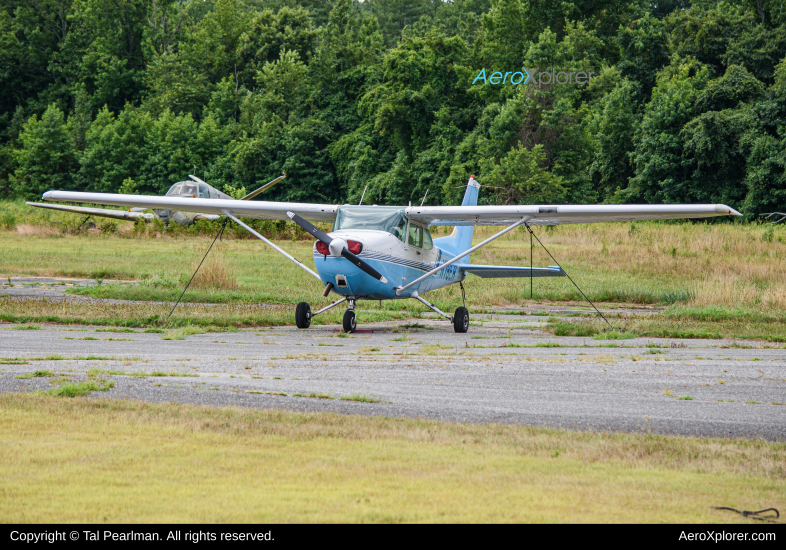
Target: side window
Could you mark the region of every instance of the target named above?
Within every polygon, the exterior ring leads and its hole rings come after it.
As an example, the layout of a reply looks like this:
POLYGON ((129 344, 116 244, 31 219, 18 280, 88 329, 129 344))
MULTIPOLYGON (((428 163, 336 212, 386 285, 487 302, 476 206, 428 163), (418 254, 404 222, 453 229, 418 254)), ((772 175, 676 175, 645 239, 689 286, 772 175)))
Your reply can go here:
POLYGON ((408 243, 419 248, 422 248, 423 242, 423 229, 410 223, 409 228, 409 234, 408 243))
POLYGON ((431 250, 433 247, 433 243, 432 238, 428 229, 424 229, 423 232, 423 246, 424 250, 431 250))
POLYGON ((209 190, 207 185, 203 184, 199 184, 199 197, 202 198, 210 198, 210 195, 209 190))

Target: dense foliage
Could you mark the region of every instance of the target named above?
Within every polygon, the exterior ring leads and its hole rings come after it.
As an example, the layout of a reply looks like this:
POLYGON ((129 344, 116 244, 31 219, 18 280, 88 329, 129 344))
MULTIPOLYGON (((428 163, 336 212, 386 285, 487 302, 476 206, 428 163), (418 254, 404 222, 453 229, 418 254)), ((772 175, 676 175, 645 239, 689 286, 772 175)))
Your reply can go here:
POLYGON ((284 172, 290 177, 267 196, 276 200, 357 202, 366 187, 366 203, 418 203, 428 190, 428 204, 455 204, 470 173, 488 187, 483 200, 502 203, 595 202, 725 202, 751 215, 786 208, 786 4, 781 0, 631 0, 365 0, 0 0, 0 197, 36 197, 50 188, 92 191, 162 193, 194 171, 216 187, 250 190, 284 172), (591 81, 580 84, 493 84, 476 79, 479 72, 512 72, 536 68, 540 71, 593 72, 591 81))

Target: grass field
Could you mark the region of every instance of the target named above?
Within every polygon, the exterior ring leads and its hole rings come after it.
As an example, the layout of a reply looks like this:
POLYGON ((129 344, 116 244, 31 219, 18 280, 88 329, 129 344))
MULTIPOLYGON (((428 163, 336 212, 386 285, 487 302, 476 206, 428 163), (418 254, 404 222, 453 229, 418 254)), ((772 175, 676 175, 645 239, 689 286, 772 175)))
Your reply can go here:
MULTIPOLYGON (((617 319, 614 324, 634 333, 651 336, 710 335, 783 341, 786 337, 786 228, 780 226, 723 224, 646 222, 642 223, 595 224, 534 229, 555 257, 594 302, 610 304, 642 304, 666 306, 664 312, 654 317, 617 319)), ((139 285, 107 284, 73 291, 93 297, 174 303, 212 240, 192 229, 190 235, 177 228, 174 236, 147 231, 146 236, 135 233, 130 223, 109 234, 67 236, 42 223, 0 233, 4 251, 0 264, 0 275, 51 275, 140 281, 139 285)), ((186 303, 212 302, 226 305, 209 308, 195 307, 176 311, 170 325, 196 324, 221 326, 293 323, 291 310, 249 310, 248 304, 274 304, 289 306, 307 300, 315 309, 329 303, 311 277, 256 240, 230 238, 218 243, 183 299, 186 303)), ((141 304, 106 309, 56 303, 4 304, 4 320, 20 322, 86 322, 135 326, 160 324, 170 310, 165 305, 141 304)), ((495 307, 531 305, 527 279, 482 279, 472 276, 466 282, 468 308, 475 313, 495 307)), ((507 235, 472 256, 473 264, 529 265, 529 240, 523 231, 507 235)), ((362 302, 365 321, 415 316, 428 310, 416 301, 362 302)), ((533 299, 537 302, 581 302, 583 298, 566 278, 535 280, 533 299)), ((461 305, 460 290, 455 285, 429 294, 429 299, 448 312, 461 305)), ((278 243, 307 264, 311 262, 311 240, 300 240, 293 230, 289 239, 278 243)), ((534 265, 554 265, 552 261, 538 245, 534 251, 534 265)), ((593 332, 601 325, 582 321, 574 332, 593 332)), ((476 242, 491 234, 494 228, 476 228, 476 242)), ((337 322, 341 316, 335 311, 318 322, 337 322)), ((554 326, 555 334, 571 330, 554 326)))
POLYGON ((398 419, 129 402, 113 400, 2 394, 0 404, 0 518, 5 522, 684 522, 748 522, 735 514, 710 510, 710 506, 731 506, 739 509, 786 508, 786 445, 755 441, 696 439, 647 435, 608 435, 509 426, 449 424, 413 419, 398 419))

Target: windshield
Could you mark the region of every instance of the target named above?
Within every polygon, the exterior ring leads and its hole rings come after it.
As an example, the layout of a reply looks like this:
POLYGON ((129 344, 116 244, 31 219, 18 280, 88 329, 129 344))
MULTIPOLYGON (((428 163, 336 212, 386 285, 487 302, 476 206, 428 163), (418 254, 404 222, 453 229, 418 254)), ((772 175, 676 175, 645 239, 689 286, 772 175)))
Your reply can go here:
POLYGON ((357 207, 339 207, 333 230, 356 229, 386 231, 403 240, 407 220, 404 215, 404 209, 396 207, 355 206, 357 207))
POLYGON ((179 182, 172 186, 167 193, 168 196, 181 195, 204 198, 209 198, 209 191, 207 185, 203 184, 198 185, 194 182, 179 182))

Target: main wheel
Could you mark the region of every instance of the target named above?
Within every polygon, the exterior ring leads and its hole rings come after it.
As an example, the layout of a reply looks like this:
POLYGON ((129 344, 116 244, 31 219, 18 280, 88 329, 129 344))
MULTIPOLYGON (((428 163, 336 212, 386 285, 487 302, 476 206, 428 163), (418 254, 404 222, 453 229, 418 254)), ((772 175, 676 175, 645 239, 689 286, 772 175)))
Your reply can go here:
POLYGON ((295 315, 296 324, 299 329, 305 329, 310 327, 311 317, 311 309, 309 304, 305 302, 302 302, 297 305, 295 315))
POLYGON ((459 307, 456 311, 453 319, 454 329, 456 333, 465 333, 468 331, 469 323, 469 315, 468 310, 464 307, 459 307))
POLYGON ((343 328, 344 332, 349 333, 354 333, 356 329, 356 315, 354 310, 347 309, 343 317, 343 328))

